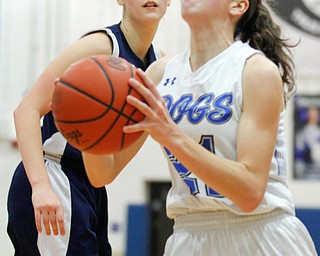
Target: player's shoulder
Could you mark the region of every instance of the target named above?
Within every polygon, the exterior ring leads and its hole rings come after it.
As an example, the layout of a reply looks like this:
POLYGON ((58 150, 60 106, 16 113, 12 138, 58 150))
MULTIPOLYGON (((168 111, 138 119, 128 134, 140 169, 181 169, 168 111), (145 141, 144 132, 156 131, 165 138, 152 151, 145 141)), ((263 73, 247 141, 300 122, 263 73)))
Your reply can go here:
POLYGON ((275 63, 262 54, 255 54, 248 58, 246 62, 245 70, 247 70, 247 73, 251 76, 259 77, 262 75, 279 77, 280 75, 279 69, 275 63))
POLYGON ((282 88, 283 84, 281 74, 278 66, 268 58, 262 54, 253 54, 247 61, 244 70, 244 81, 247 81, 249 85, 251 84, 252 86, 266 89, 282 88))
POLYGON ((243 75, 243 81, 244 93, 248 95, 252 95, 255 99, 264 100, 268 100, 270 104, 272 101, 274 106, 275 105, 283 100, 283 83, 281 75, 278 66, 265 56, 261 54, 255 54, 248 59, 246 63, 243 75))
POLYGON ((81 45, 88 50, 92 52, 92 55, 105 54, 111 54, 112 52, 112 43, 111 39, 107 34, 106 32, 101 30, 102 31, 97 31, 94 33, 89 34, 79 39, 75 44, 81 45))
POLYGON ((149 66, 146 72, 148 76, 152 79, 155 84, 161 83, 160 82, 161 80, 165 71, 166 66, 169 61, 174 57, 170 55, 167 55, 154 62, 149 66))

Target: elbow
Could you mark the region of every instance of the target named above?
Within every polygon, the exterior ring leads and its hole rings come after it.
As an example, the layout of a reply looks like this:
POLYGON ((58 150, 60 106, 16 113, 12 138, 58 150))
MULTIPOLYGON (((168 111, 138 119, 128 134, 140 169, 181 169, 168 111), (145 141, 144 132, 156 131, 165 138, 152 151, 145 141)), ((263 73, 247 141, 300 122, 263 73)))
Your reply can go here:
POLYGON ((95 188, 100 188, 108 184, 108 183, 103 182, 103 181, 91 178, 88 176, 89 181, 92 187, 93 186, 95 188))
POLYGON ((40 121, 41 115, 40 111, 36 108, 35 107, 26 105, 26 104, 21 103, 14 109, 13 114, 13 118, 15 125, 16 125, 21 122, 21 123, 25 122, 26 119, 35 118, 39 119, 40 121))
POLYGON ((96 188, 100 188, 107 185, 112 183, 114 179, 115 178, 99 178, 95 177, 95 178, 88 176, 89 181, 92 186, 96 188))
POLYGON ((15 122, 19 117, 21 112, 21 108, 20 105, 16 107, 13 112, 13 118, 15 122))
POLYGON ((90 183, 92 187, 96 188, 100 188, 104 186, 108 185, 108 183, 98 182, 94 182, 90 180, 90 183))
POLYGON ((86 171, 88 179, 91 185, 96 188, 99 188, 112 183, 115 179, 117 175, 116 174, 112 169, 102 168, 94 167, 90 166, 86 166, 86 171))
POLYGON ((241 207, 242 209, 245 213, 250 213, 254 211, 260 204, 263 201, 261 200, 256 200, 258 199, 251 200, 249 199, 247 203, 241 207))
POLYGON ((245 196, 245 200, 243 202, 240 207, 245 213, 250 213, 254 211, 262 202, 264 197, 265 191, 265 189, 254 189, 245 196))
POLYGON ((92 186, 97 188, 102 187, 108 184, 112 183, 115 178, 117 173, 114 168, 113 160, 113 156, 111 155, 96 155, 83 152, 82 151, 82 155, 84 163, 86 173, 89 181, 92 186))
POLYGON ((21 121, 20 121, 24 115, 25 115, 23 110, 20 106, 20 105, 15 109, 14 109, 13 113, 13 117, 14 125, 17 133, 18 125, 21 121))

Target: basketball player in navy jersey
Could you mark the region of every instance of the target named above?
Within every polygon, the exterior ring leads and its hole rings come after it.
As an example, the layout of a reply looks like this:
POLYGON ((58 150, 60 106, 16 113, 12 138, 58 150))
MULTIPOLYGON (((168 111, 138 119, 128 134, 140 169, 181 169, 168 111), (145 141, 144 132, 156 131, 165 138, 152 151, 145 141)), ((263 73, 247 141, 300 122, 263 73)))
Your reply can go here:
POLYGON ((104 182, 111 182, 138 150, 148 134, 163 146, 163 151, 168 160, 169 169, 173 185, 167 197, 167 215, 175 221, 174 232, 166 244, 164 256, 253 256, 316 255, 315 248, 310 236, 301 221, 295 217, 293 200, 286 183, 287 176, 284 122, 285 105, 294 89, 293 65, 288 41, 281 38, 280 29, 261 0, 181 0, 182 16, 189 26, 191 31, 190 50, 172 58, 165 57, 149 67, 147 77, 140 69, 139 73, 146 84, 146 88, 134 79, 130 80, 131 86, 144 96, 145 102, 128 95, 127 101, 145 114, 146 118, 142 122, 123 128, 126 133, 145 131, 145 136, 129 148, 115 155, 95 156, 83 152, 84 161, 90 180, 93 184, 100 185, 104 182))
POLYGON ((111 255, 111 247, 108 240, 108 226, 107 195, 104 187, 98 188, 92 187, 86 176, 81 153, 68 144, 55 127, 50 109, 50 105, 54 87, 54 81, 73 63, 79 60, 93 55, 108 54, 125 58, 137 67, 144 70, 154 61, 160 57, 160 52, 153 47, 152 41, 156 33, 159 22, 165 13, 170 1, 166 0, 149 1, 145 0, 118 0, 119 5, 123 6, 123 18, 120 23, 106 28, 102 30, 89 33, 66 49, 50 63, 21 102, 14 112, 14 116, 17 138, 22 159, 14 174, 8 197, 8 233, 15 248, 15 255, 30 256, 43 255, 47 256, 80 255, 111 255), (44 116, 43 127, 39 128, 40 118, 44 116))

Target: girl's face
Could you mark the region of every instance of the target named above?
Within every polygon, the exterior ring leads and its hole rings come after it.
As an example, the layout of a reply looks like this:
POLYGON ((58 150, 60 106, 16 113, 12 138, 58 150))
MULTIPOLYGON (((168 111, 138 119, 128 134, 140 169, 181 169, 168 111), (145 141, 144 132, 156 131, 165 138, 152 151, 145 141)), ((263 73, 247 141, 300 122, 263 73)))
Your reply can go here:
POLYGON ((227 13, 230 1, 231 0, 181 0, 181 6, 182 16, 187 18, 188 17, 198 17, 200 16, 204 18, 207 17, 217 17, 217 15, 222 15, 223 13, 227 13))
POLYGON ((145 22, 149 21, 153 22, 156 21, 158 22, 164 15, 167 9, 167 8, 170 4, 170 0, 118 0, 118 3, 124 7, 124 16, 131 19, 135 21, 145 22))
POLYGON ((227 24, 235 25, 236 21, 240 18, 247 9, 249 5, 249 0, 181 0, 181 9, 182 17, 187 21, 189 25, 196 24, 201 27, 210 27, 210 25, 221 26, 222 29, 227 24))

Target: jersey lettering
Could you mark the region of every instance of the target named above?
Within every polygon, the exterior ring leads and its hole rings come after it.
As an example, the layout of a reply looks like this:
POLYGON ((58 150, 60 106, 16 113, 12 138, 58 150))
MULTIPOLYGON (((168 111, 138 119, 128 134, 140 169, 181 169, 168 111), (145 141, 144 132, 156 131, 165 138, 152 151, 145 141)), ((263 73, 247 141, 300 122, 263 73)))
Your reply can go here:
MULTIPOLYGON (((217 96, 213 93, 208 93, 204 94, 195 100, 193 94, 185 94, 175 101, 171 95, 167 95, 163 96, 168 110, 171 117, 176 124, 180 123, 185 118, 192 124, 197 124, 206 119, 210 123, 219 125, 227 122, 232 116, 233 94, 230 92, 217 96)), ((208 197, 220 198, 224 197, 204 183, 175 158, 169 150, 165 148, 166 154, 180 176, 189 188, 192 195, 202 194, 208 197)), ((215 153, 214 142, 214 135, 202 135, 199 144, 214 154, 215 153)), ((172 80, 168 79, 166 81, 166 86, 172 80)))
POLYGON ((171 117, 176 124, 180 123, 183 118, 186 117, 190 123, 195 124, 200 123, 204 119, 211 123, 216 124, 223 124, 227 122, 232 116, 233 95, 231 92, 222 95, 216 96, 212 93, 205 94, 201 96, 195 101, 192 94, 186 94, 181 96, 178 100, 174 101, 171 95, 167 95, 163 96, 171 117))

